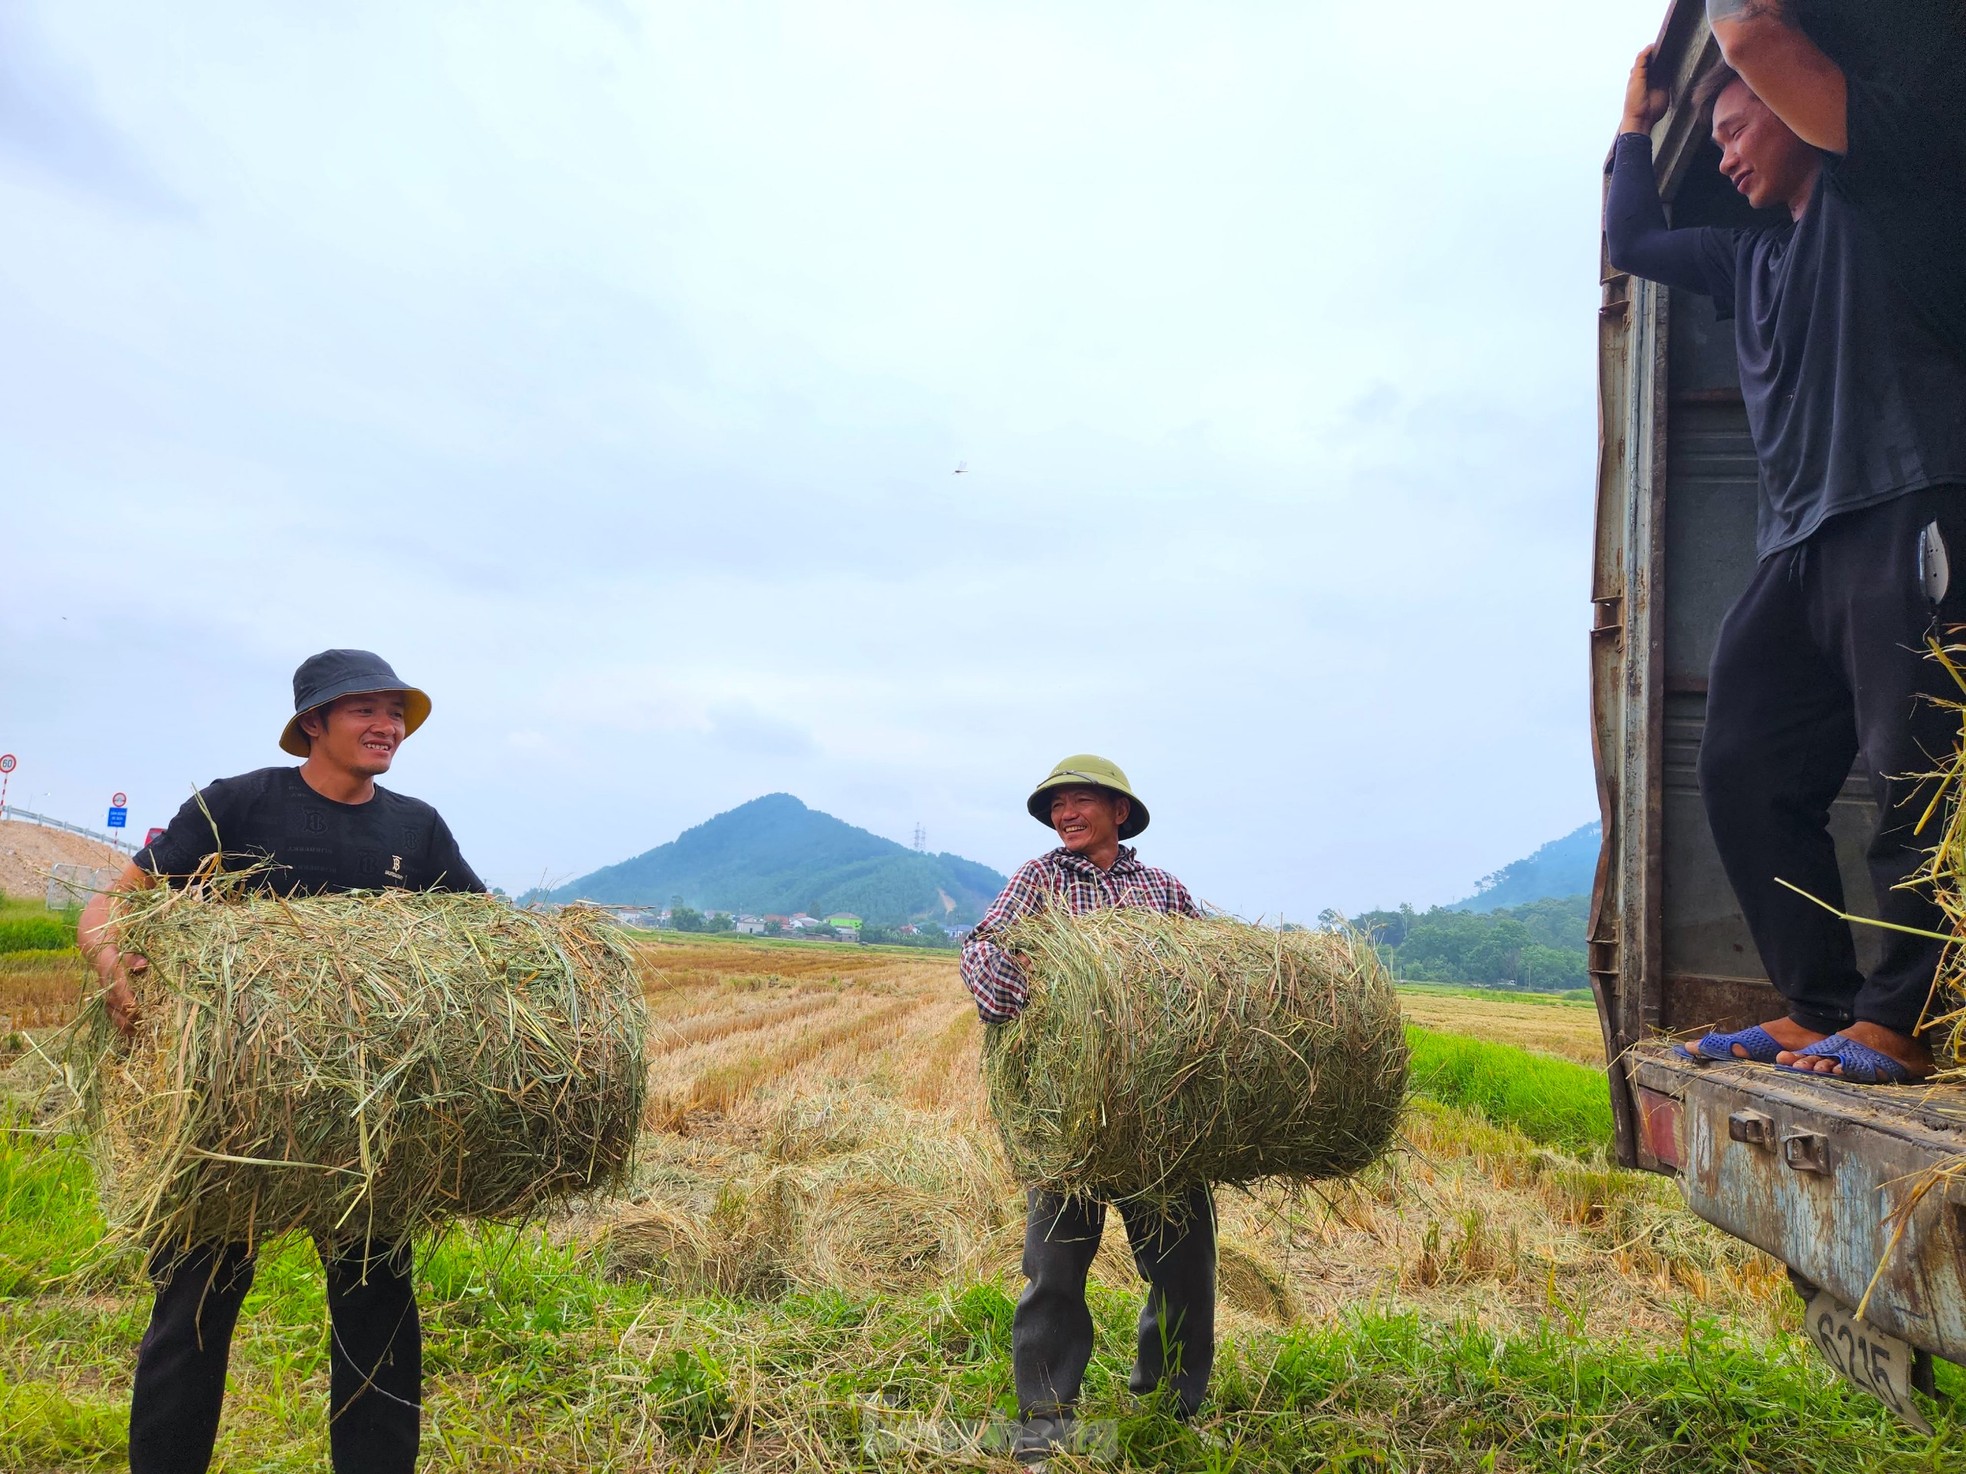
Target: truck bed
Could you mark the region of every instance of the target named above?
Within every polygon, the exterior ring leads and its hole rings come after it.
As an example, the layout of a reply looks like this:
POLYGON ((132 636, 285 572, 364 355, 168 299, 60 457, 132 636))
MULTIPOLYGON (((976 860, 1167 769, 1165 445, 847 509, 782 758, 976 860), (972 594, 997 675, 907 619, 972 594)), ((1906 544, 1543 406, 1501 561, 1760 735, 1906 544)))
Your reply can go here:
POLYGON ((1865 1301, 1864 1319, 1940 1357, 1966 1363, 1966 1086, 1880 1087, 1806 1078, 1749 1062, 1695 1064, 1662 1040, 1636 1045, 1624 1059, 1636 1094, 1641 1155, 1674 1172, 1687 1203, 1700 1216, 1775 1257, 1852 1308, 1865 1301))

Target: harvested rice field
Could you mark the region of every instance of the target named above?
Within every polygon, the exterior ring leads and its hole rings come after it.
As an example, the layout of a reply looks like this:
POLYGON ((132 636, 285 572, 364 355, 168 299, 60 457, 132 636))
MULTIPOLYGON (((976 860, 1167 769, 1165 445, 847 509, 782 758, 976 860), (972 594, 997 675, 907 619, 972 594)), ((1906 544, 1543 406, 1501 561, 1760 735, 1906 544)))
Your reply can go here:
MULTIPOLYGON (((662 941, 644 945, 654 1033, 644 1161, 630 1201, 599 1216, 595 1236, 606 1262, 684 1291, 904 1290, 972 1277, 1011 1276, 1021 1253, 1022 1195, 1002 1163, 977 1067, 982 1031, 949 958, 892 953, 662 941)), ((1525 1326, 1547 1314, 1556 1282, 1605 1330, 1638 1325, 1670 1335, 1686 1304, 1779 1303, 1776 1267, 1683 1214, 1666 1182, 1562 1160, 1497 1124, 1422 1098, 1401 1129, 1406 1149, 1357 1180, 1308 1192, 1222 1192, 1223 1296, 1231 1319, 1267 1325, 1326 1315, 1362 1298, 1525 1326)), ((1421 996, 1416 1022, 1449 1030, 1465 1007, 1470 1035, 1574 1058, 1583 1053, 1570 1021, 1597 1031, 1590 1009, 1421 996)), ((1137 1284, 1120 1232, 1105 1242, 1094 1277, 1117 1288, 1137 1284)))
MULTIPOLYGON (((982 1103, 978 1026, 948 955, 821 945, 647 938, 637 946, 653 1025, 641 1157, 625 1194, 531 1231, 460 1229, 419 1251, 427 1391, 423 1466, 434 1469, 788 1471, 1013 1467, 993 1448, 1011 1399, 1007 1342, 1022 1224, 1021 1203, 982 1103)), ((1392 1158, 1343 1186, 1221 1194, 1223 1339, 1211 1407, 1193 1428, 1139 1405, 1123 1388, 1140 1288, 1115 1227, 1094 1266, 1095 1353, 1084 1412, 1115 1430, 1105 1454, 1052 1467, 1245 1470, 1952 1470, 1966 1467, 1966 1427, 1939 1413, 1934 1437, 1915 1436, 1833 1381, 1795 1332, 1799 1313, 1775 1265, 1686 1215, 1668 1182, 1607 1167, 1590 1009, 1433 993, 1406 994, 1416 1085, 1392 1158), (1532 1083, 1533 1111, 1493 1084, 1513 1070, 1532 1083)), ((0 1468, 36 1470, 120 1468, 130 1369, 147 1299, 132 1255, 103 1248, 86 1161, 71 1141, 30 1127, 46 1078, 14 1040, 0 1067, 20 1127, 0 1134, 0 1468)), ((324 1314, 312 1252, 303 1243, 268 1255, 240 1326, 217 1469, 315 1470, 326 1466, 324 1314)), ((47 1022, 46 979, 0 963, 0 1016, 35 998, 32 1031, 47 1022)))
POLYGON ((1589 1003, 1543 995, 1491 994, 1473 997, 1473 990, 1449 990, 1410 986, 1402 989, 1402 1008, 1409 1022, 1426 1027, 1526 1049, 1601 1069, 1605 1064, 1604 1040, 1595 1008, 1589 1003))

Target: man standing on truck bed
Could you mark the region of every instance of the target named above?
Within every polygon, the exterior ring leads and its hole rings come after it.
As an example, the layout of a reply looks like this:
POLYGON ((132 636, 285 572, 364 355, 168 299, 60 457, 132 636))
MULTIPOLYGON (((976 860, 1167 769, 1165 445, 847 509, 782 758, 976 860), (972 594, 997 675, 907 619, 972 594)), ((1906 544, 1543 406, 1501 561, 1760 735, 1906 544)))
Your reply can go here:
MULTIPOLYGON (((1723 172, 1754 207, 1782 212, 1778 223, 1748 228, 1668 228, 1654 178, 1650 136, 1668 101, 1649 81, 1649 48, 1632 71, 1606 210, 1609 257, 1616 268, 1710 298, 1734 324, 1741 385, 1760 468, 1756 574, 1723 623, 1713 658, 1698 776, 1715 842, 1770 978, 1789 1005, 1785 1017, 1697 1041, 1695 1056, 1754 1059, 1881 1084, 1930 1075, 1931 1053, 1914 1035, 1939 961, 1940 942, 1891 930, 1877 968, 1862 975, 1848 925, 1780 881, 1840 908, 1843 890, 1827 823, 1829 806, 1860 756, 1879 816, 1867 858, 1882 920, 1913 929, 1943 931, 1943 918, 1927 894, 1903 888, 1924 859, 1914 829, 1924 804, 1916 775, 1936 771, 1957 740, 1958 719, 1930 702, 1950 685, 1928 650, 1928 635, 1966 617, 1966 341, 1959 284, 1966 258, 1936 276, 1918 267, 1959 242, 1966 157, 1952 99, 1914 85, 1845 71, 1795 22, 1783 0, 1707 0, 1726 65, 1705 87, 1723 172)), ((1937 33, 1938 46, 1962 46, 1957 6, 1947 0, 1937 33)))
MULTIPOLYGON (((125 1032, 133 1028, 139 1007, 129 979, 148 965, 117 947, 115 892, 183 881, 214 855, 226 869, 267 866, 254 882, 279 895, 390 889, 485 891, 433 807, 377 785, 401 744, 428 717, 431 701, 369 651, 329 650, 305 660, 294 676, 295 711, 278 740, 282 749, 305 760, 299 767, 275 766, 216 781, 187 801, 164 832, 128 863, 114 890, 92 899, 79 920, 79 944, 100 975, 111 1017, 125 1032)), ((150 1320, 138 1350, 131 1405, 129 1463, 132 1474, 201 1474, 211 1459, 220 1418, 232 1332, 254 1274, 254 1258, 242 1244, 160 1245, 147 1266, 157 1290, 150 1320)), ((379 1244, 357 1234, 338 1242, 319 1241, 330 1322, 330 1451, 336 1474, 406 1474, 414 1467, 420 1432, 420 1334, 408 1244, 379 1244)))

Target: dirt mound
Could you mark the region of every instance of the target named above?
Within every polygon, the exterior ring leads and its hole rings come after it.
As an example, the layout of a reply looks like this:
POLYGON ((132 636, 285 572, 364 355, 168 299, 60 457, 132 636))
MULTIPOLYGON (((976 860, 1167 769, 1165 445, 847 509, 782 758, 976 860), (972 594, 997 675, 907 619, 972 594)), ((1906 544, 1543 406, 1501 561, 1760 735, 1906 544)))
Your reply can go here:
POLYGON ((0 893, 25 900, 44 897, 50 870, 56 864, 78 865, 119 871, 128 858, 107 844, 78 835, 11 818, 0 823, 0 893))

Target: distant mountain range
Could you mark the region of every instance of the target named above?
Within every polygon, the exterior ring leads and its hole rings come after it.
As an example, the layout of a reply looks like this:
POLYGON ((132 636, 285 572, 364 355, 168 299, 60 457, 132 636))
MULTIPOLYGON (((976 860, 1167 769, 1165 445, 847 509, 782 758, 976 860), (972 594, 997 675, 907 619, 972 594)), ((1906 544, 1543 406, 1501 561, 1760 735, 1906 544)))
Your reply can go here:
POLYGON ((1592 888, 1602 835, 1601 823, 1594 821, 1481 879, 1474 895, 1447 908, 1483 913, 1538 900, 1588 894, 1592 888))
POLYGON ((847 911, 874 925, 894 926, 925 918, 944 923, 974 923, 1007 881, 992 868, 951 854, 924 854, 812 809, 788 793, 760 797, 690 829, 671 842, 527 899, 559 903, 582 899, 608 904, 664 906, 678 898, 697 910, 789 915, 803 912, 820 917, 847 911))

